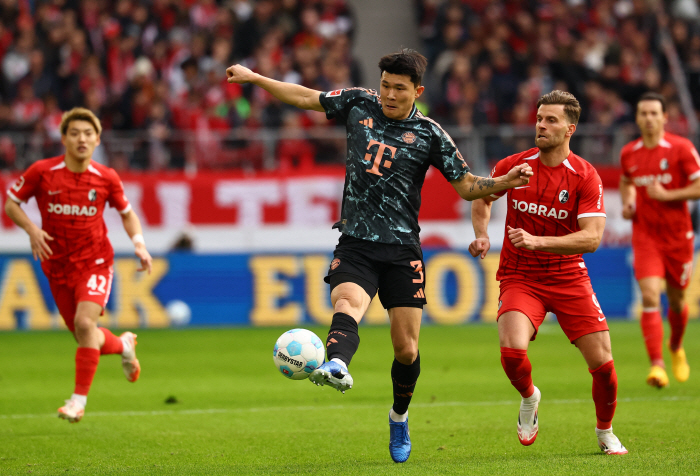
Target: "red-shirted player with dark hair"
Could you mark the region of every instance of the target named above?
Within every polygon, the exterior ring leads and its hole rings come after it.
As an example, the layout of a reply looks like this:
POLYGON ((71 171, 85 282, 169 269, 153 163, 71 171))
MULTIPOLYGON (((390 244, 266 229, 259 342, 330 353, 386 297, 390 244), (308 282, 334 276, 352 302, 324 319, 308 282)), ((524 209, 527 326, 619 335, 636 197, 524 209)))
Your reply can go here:
POLYGON ((667 117, 664 97, 656 93, 644 93, 637 102, 636 121, 642 137, 625 145, 621 152, 622 174, 620 188, 623 205, 623 217, 633 221, 632 240, 635 276, 640 286, 642 301, 641 327, 650 361, 651 368, 646 380, 649 385, 660 388, 666 387, 669 382, 662 354, 663 340, 663 324, 659 307, 662 284, 662 280, 666 280, 666 292, 669 304, 668 319, 671 329, 669 344, 674 377, 680 382, 687 381, 690 372, 682 342, 688 318, 688 309, 685 299, 685 291, 690 281, 694 249, 694 236, 686 200, 700 198, 700 156, 690 140, 663 131, 667 117))
POLYGON ((75 386, 73 395, 58 411, 58 416, 71 422, 78 422, 83 416, 89 390, 101 355, 108 354, 121 354, 124 373, 128 381, 135 382, 140 375, 140 365, 135 355, 136 335, 128 331, 117 337, 108 330, 97 326, 97 322, 108 300, 112 282, 113 251, 102 216, 106 203, 120 211, 125 230, 134 242, 136 255, 141 261, 140 271, 151 270, 152 259, 145 246, 140 221, 125 196, 122 184, 115 171, 91 160, 94 149, 100 143, 101 125, 99 120, 90 110, 76 107, 63 115, 60 127, 65 155, 38 161, 31 166, 8 191, 10 200, 6 201, 5 210, 8 216, 29 235, 32 252, 35 259, 40 259, 61 316, 77 341, 75 386), (35 196, 43 219, 41 228, 32 222, 19 205, 35 196))
POLYGON ((569 144, 582 110, 575 97, 569 93, 556 90, 542 96, 538 102, 535 143, 537 147, 499 161, 491 175, 496 176, 518 164, 528 163, 534 171, 529 184, 474 201, 472 205, 472 218, 476 239, 469 246, 470 254, 484 258, 490 247, 487 226, 490 219, 492 202, 507 193, 508 209, 506 220, 507 235, 504 240, 497 277, 500 282, 498 325, 502 365, 512 384, 522 396, 518 421, 518 438, 526 446, 534 442, 538 433, 538 409, 541 393, 533 384, 527 350, 547 312, 556 314, 559 324, 571 342, 579 348, 588 366, 593 379, 593 396, 597 419, 596 432, 599 446, 606 454, 624 454, 628 452, 611 430, 617 399, 617 380, 606 319, 593 291, 582 254, 595 251, 600 243, 606 220, 601 179, 595 169, 583 159, 570 151, 569 144))

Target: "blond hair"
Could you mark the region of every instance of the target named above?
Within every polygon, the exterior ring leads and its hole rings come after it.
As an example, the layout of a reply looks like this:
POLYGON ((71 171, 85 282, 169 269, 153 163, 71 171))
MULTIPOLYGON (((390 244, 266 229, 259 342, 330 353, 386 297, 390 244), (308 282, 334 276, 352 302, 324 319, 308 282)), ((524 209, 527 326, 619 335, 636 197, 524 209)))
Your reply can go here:
POLYGON ((98 136, 101 134, 102 130, 101 122, 93 112, 88 109, 80 107, 76 107, 64 113, 61 120, 60 127, 61 135, 66 135, 70 122, 75 121, 85 121, 91 123, 95 130, 98 136))

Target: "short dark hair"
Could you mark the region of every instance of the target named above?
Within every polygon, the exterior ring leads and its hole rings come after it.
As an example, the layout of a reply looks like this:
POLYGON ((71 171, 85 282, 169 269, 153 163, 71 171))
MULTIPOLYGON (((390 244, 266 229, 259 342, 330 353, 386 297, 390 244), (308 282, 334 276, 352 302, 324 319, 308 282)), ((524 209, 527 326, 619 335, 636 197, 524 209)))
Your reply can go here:
POLYGON ((636 107, 637 111, 640 102, 645 101, 659 101, 661 105, 663 114, 666 112, 666 100, 664 96, 658 93, 652 92, 646 92, 641 95, 637 102, 636 107))
POLYGON ((576 125, 579 120, 581 112, 581 107, 578 101, 572 93, 559 90, 555 90, 545 94, 538 100, 537 105, 538 110, 541 105, 564 105, 564 112, 567 118, 571 123, 576 125))
POLYGON ((406 48, 401 48, 398 52, 383 56, 378 63, 381 73, 385 72, 398 75, 406 75, 410 76, 411 82, 417 87, 421 85, 423 74, 425 73, 427 65, 427 59, 421 54, 414 50, 406 48))

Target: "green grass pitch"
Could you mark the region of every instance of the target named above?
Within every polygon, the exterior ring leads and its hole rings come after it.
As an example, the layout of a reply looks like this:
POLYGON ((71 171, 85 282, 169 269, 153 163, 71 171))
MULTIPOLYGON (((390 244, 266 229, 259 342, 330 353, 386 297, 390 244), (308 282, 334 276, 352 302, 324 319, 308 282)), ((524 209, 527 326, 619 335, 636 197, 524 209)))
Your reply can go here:
MULTIPOLYGON (((160 475, 309 474, 321 475, 562 474, 694 474, 700 466, 700 323, 692 320, 685 339, 692 371, 690 380, 659 391, 644 384, 648 367, 638 323, 611 322, 612 343, 619 380, 618 404, 614 430, 631 453, 625 456, 605 456, 598 450, 594 432, 595 420, 590 377, 579 351, 569 343, 556 324, 545 324, 530 350, 534 381, 541 390, 540 433, 535 444, 526 448, 517 443, 516 426, 519 398, 500 367, 496 326, 475 324, 456 327, 423 326, 420 343, 422 371, 409 413, 413 450, 407 464, 394 464, 389 457, 387 416, 391 401, 391 349, 388 327, 360 327, 361 345, 351 366, 355 387, 344 395, 328 387, 316 387, 307 381, 287 381, 272 364, 272 347, 284 328, 237 328, 139 331, 138 354, 142 364, 141 379, 133 385, 125 381, 117 355, 102 358, 82 421, 74 425, 57 418, 55 411, 72 392, 75 344, 67 332, 0 332, 0 474, 160 475)), ((325 339, 326 328, 310 328, 325 339)))

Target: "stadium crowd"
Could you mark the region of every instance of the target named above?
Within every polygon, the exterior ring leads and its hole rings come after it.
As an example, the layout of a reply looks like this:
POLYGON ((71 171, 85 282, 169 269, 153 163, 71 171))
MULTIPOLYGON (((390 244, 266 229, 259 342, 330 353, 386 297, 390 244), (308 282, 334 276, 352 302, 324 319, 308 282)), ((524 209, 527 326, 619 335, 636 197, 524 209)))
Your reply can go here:
MULTIPOLYGON (((0 124, 3 131, 34 132, 35 149, 57 139, 61 111, 81 104, 99 115, 107 131, 147 130, 144 153, 135 155, 125 164, 118 153, 110 154, 110 165, 120 168, 133 167, 156 169, 183 166, 187 155, 197 155, 202 159, 225 155, 212 152, 212 132, 227 131, 238 126, 294 128, 327 124, 322 114, 300 114, 285 110, 268 94, 227 84, 224 70, 233 62, 240 62, 269 76, 327 91, 360 83, 360 70, 350 51, 354 23, 345 0, 200 0, 155 0, 151 2, 120 0, 105 2, 60 0, 43 1, 9 0, 0 3, 0 52, 2 76, 0 83, 0 124), (196 132, 197 146, 208 154, 171 153, 179 131, 196 132)), ((0 143, 0 166, 12 169, 17 155, 7 133, 0 143)), ((280 144, 281 152, 299 149, 292 144, 280 144)), ((233 144, 229 160, 242 149, 233 144)))
MULTIPOLYGON (((109 150, 109 165, 119 169, 157 169, 186 167, 194 161, 198 167, 239 166, 244 161, 261 165, 264 152, 260 141, 250 141, 243 137, 221 141, 218 134, 241 129, 274 128, 284 134, 275 152, 280 167, 302 166, 336 159, 337 139, 306 140, 298 133, 303 129, 332 126, 323 113, 294 111, 259 89, 227 84, 223 71, 236 61, 268 76, 322 90, 364 85, 359 63, 351 53, 355 21, 348 0, 154 0, 150 1, 4 0, 0 5, 0 168, 17 169, 60 148, 57 127, 62 111, 81 105, 93 110, 102 120, 106 131, 142 131, 135 148, 109 150), (11 132, 29 132, 31 139, 19 148, 11 132)), ((610 126, 633 122, 633 101, 645 90, 660 92, 669 99, 670 131, 685 135, 689 130, 666 59, 660 47, 657 16, 643 0, 554 0, 550 1, 414 0, 420 32, 430 67, 424 111, 446 126, 469 129, 476 125, 531 125, 537 98, 556 87, 573 92, 583 105, 582 122, 610 126)), ((696 112, 700 110, 700 22, 695 1, 667 1, 668 27, 685 71, 696 112)))
MULTIPOLYGON (((418 12, 420 28, 435 85, 432 89, 432 116, 447 123, 469 126, 476 124, 532 124, 537 98, 554 88, 572 92, 582 104, 582 122, 610 126, 633 121, 633 104, 644 91, 657 91, 669 99, 670 130, 682 134, 687 133, 687 121, 682 115, 677 93, 666 58, 661 50, 657 15, 648 2, 639 0, 619 0, 517 1, 491 2, 483 0, 419 0, 418 12)), ((666 11, 671 14, 668 22, 673 42, 690 80, 695 109, 700 111, 700 90, 698 82, 700 71, 700 18, 694 1, 688 9, 684 2, 669 2, 666 11)))

